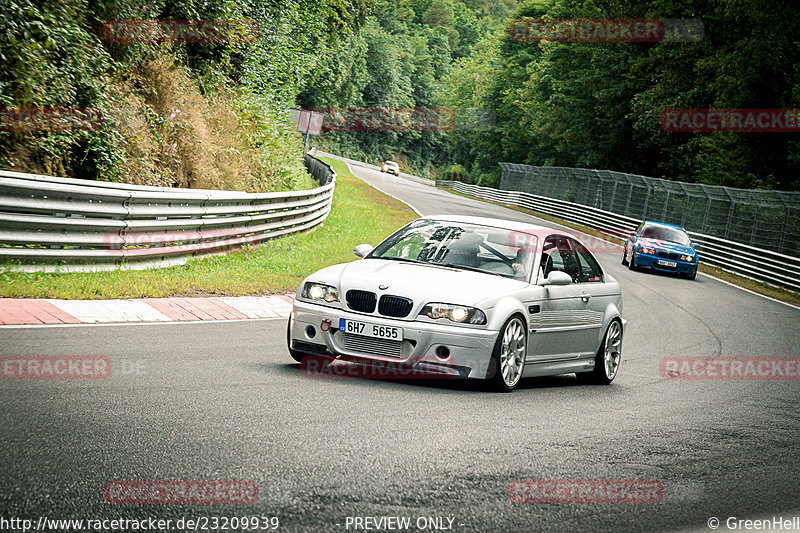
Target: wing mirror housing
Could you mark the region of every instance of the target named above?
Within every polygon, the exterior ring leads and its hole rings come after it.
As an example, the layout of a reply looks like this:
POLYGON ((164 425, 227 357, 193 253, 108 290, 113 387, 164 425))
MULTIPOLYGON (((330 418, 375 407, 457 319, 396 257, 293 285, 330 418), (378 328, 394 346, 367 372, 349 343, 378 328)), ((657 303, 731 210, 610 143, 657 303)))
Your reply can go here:
POLYGON ((551 271, 547 278, 539 281, 537 285, 544 286, 563 286, 572 284, 572 279, 570 275, 562 271, 555 270, 551 271))
POLYGON ((366 244, 361 244, 354 247, 353 252, 357 257, 362 258, 366 257, 374 248, 372 245, 366 244))
POLYGON ((629 239, 634 242, 637 240, 637 233, 633 232, 632 231, 629 235, 629 239))

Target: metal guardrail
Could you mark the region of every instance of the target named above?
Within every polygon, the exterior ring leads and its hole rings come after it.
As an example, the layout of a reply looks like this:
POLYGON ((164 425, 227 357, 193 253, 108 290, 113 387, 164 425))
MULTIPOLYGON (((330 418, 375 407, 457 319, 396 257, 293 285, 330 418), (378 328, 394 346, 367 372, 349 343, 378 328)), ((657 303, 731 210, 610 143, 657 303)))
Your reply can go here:
MULTIPOLYGON (((768 283, 795 291, 800 291, 800 258, 782 254, 769 250, 694 232, 688 232, 700 254, 701 262, 741 276, 768 283)), ((595 208, 566 201, 531 194, 526 192, 501 190, 451 181, 437 181, 436 186, 505 204, 517 206, 553 216, 597 230, 606 235, 624 239, 637 227, 641 220, 595 208)))
POLYGON ((593 207, 629 217, 674 223, 696 233, 767 249, 800 258, 800 192, 745 189, 669 180, 606 170, 560 167, 546 167, 500 162, 503 171, 499 189, 516 190, 593 207))
POLYGON ((189 257, 207 253, 214 253, 311 228, 324 221, 330 211, 336 175, 328 165, 308 155, 305 159, 307 168, 321 185, 311 190, 253 194, 226 191, 139 186, 0 171, 0 265, 13 270, 42 271, 109 270, 121 267, 134 268, 158 267, 184 263, 189 257))

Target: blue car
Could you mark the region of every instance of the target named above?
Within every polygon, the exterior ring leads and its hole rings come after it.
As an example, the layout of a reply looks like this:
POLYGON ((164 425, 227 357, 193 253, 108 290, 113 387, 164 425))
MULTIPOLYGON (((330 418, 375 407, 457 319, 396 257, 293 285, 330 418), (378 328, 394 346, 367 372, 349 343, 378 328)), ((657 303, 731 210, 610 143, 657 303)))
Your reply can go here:
POLYGON ((630 234, 625 244, 621 264, 628 265, 630 269, 645 268, 655 271, 677 274, 693 280, 697 274, 699 258, 690 238, 684 228, 669 224, 650 221, 645 221, 637 228, 636 232, 630 234))

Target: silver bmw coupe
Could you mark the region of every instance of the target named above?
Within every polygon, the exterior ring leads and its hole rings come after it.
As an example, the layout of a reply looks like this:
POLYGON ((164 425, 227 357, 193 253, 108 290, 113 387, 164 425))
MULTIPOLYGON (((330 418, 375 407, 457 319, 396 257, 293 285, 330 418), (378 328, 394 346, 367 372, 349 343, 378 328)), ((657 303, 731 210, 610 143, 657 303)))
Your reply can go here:
POLYGON ((619 370, 625 321, 622 317, 622 297, 619 284, 573 234, 528 224, 495 219, 459 216, 425 216, 399 229, 376 247, 360 244, 353 251, 361 260, 323 268, 304 280, 297 291, 287 329, 289 354, 299 362, 308 357, 366 365, 394 365, 414 370, 415 375, 485 379, 498 391, 512 391, 523 377, 575 373, 581 382, 610 385, 619 370))

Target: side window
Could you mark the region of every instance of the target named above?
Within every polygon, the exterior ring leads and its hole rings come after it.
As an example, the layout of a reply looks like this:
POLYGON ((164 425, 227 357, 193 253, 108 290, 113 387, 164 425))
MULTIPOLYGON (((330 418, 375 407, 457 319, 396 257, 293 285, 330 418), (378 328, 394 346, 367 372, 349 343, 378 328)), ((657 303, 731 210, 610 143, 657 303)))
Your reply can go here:
POLYGON ((596 260, 581 243, 571 239, 571 244, 580 265, 580 272, 579 277, 580 283, 593 282, 603 282, 603 275, 601 267, 596 260))
POLYGON ((543 257, 542 270, 545 277, 553 270, 557 270, 565 272, 570 275, 574 283, 580 282, 581 270, 580 264, 578 259, 571 247, 567 238, 560 236, 550 236, 545 241, 543 252, 543 257))

